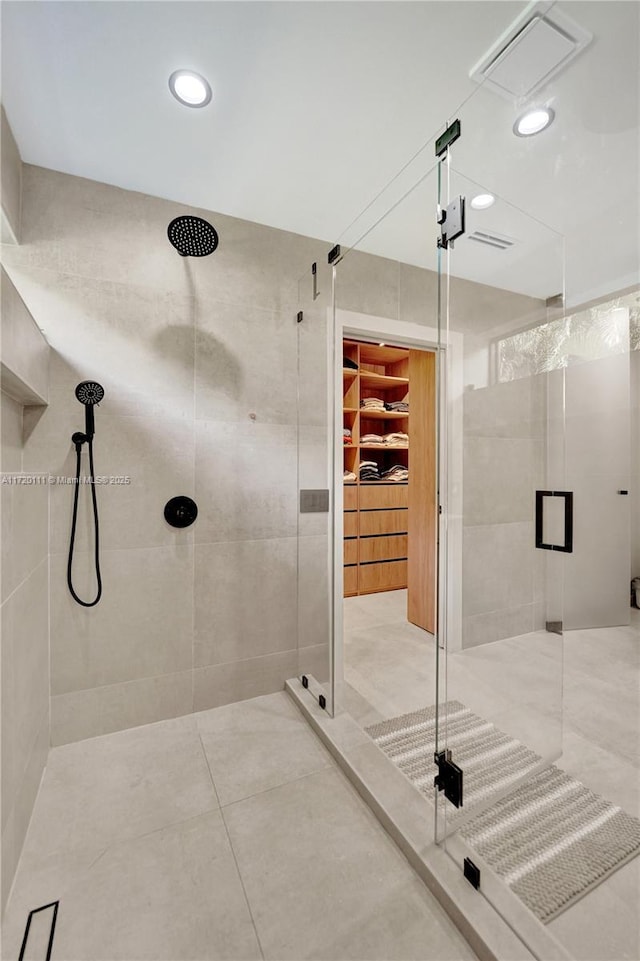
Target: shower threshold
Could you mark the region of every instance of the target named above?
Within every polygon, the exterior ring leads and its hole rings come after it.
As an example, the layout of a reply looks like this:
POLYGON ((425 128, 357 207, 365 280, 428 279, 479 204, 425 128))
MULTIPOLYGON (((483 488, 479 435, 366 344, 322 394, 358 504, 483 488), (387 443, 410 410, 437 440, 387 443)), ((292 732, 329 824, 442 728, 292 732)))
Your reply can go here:
POLYGON ((455 839, 447 841, 449 854, 439 845, 432 842, 434 814, 432 807, 395 765, 390 762, 348 712, 337 712, 334 718, 329 717, 303 687, 298 678, 286 682, 286 690, 356 789, 422 880, 441 904, 472 948, 483 961, 516 961, 543 958, 547 961, 566 961, 573 957, 551 932, 484 866, 482 872, 482 890, 475 890, 464 877, 456 862, 459 854, 455 839))

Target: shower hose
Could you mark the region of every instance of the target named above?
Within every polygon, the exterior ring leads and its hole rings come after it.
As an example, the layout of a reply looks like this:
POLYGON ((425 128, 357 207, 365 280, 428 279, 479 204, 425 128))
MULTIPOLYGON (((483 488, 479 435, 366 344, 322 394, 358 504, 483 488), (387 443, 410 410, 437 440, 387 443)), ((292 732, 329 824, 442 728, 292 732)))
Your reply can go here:
POLYGON ((97 595, 93 601, 84 601, 76 594, 72 582, 72 567, 74 546, 76 531, 81 468, 81 444, 76 443, 76 453, 77 459, 73 511, 67 570, 67 581, 70 592, 76 602, 85 607, 93 607, 99 602, 102 592, 102 584, 99 557, 99 526, 93 455, 93 442, 91 437, 87 439, 89 455, 90 483, 92 498, 95 532, 95 564, 97 584, 97 595))

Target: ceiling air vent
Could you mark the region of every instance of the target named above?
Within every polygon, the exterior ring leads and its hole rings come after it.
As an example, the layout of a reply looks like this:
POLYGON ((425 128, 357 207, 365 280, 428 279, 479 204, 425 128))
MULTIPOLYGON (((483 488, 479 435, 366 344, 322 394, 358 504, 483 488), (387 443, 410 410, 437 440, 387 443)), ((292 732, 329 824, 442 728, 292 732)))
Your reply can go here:
POLYGON ((471 78, 510 100, 528 98, 570 63, 592 40, 592 35, 567 15, 545 0, 530 4, 476 66, 470 71, 471 78))
POLYGON ((516 245, 516 241, 508 237, 477 230, 468 235, 468 239, 499 250, 508 250, 516 245))

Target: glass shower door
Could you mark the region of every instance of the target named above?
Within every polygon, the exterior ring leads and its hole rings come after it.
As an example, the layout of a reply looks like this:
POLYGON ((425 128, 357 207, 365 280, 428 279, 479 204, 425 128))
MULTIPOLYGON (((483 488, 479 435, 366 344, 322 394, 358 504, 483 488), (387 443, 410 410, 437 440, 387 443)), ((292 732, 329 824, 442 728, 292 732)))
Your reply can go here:
POLYGON ((490 856, 483 857, 492 828, 477 829, 478 817, 525 785, 531 785, 562 754, 564 560, 572 550, 573 499, 565 484, 564 417, 564 368, 557 363, 557 331, 552 322, 562 311, 564 284, 562 236, 502 199, 494 184, 485 184, 459 171, 456 159, 464 166, 471 154, 454 143, 440 163, 438 197, 440 218, 439 299, 441 434, 439 478, 441 513, 440 562, 441 593, 438 661, 439 771, 436 834, 462 868, 465 858, 482 871, 484 895, 502 904, 506 887, 490 856), (463 359, 459 370, 451 368, 451 332, 463 331, 463 359), (485 194, 494 198, 492 206, 475 210, 470 201, 485 194), (462 454, 454 454, 454 438, 462 437, 462 454))
POLYGON ((334 558, 334 374, 332 300, 332 271, 325 258, 311 265, 299 281, 296 324, 297 358, 297 674, 308 691, 329 714, 333 715, 334 695, 333 664, 334 579, 342 568, 342 557, 334 558))

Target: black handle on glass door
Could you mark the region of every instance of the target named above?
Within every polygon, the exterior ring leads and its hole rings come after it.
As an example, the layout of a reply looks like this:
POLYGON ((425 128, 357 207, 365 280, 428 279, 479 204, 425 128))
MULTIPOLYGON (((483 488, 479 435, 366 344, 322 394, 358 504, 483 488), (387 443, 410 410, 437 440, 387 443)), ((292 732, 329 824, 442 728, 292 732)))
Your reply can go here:
POLYGON ((573 549, 573 492, 561 491, 552 491, 536 490, 535 522, 535 547, 541 549, 571 553, 573 549), (543 541, 544 497, 563 497, 565 502, 564 527, 564 545, 547 544, 543 541))

